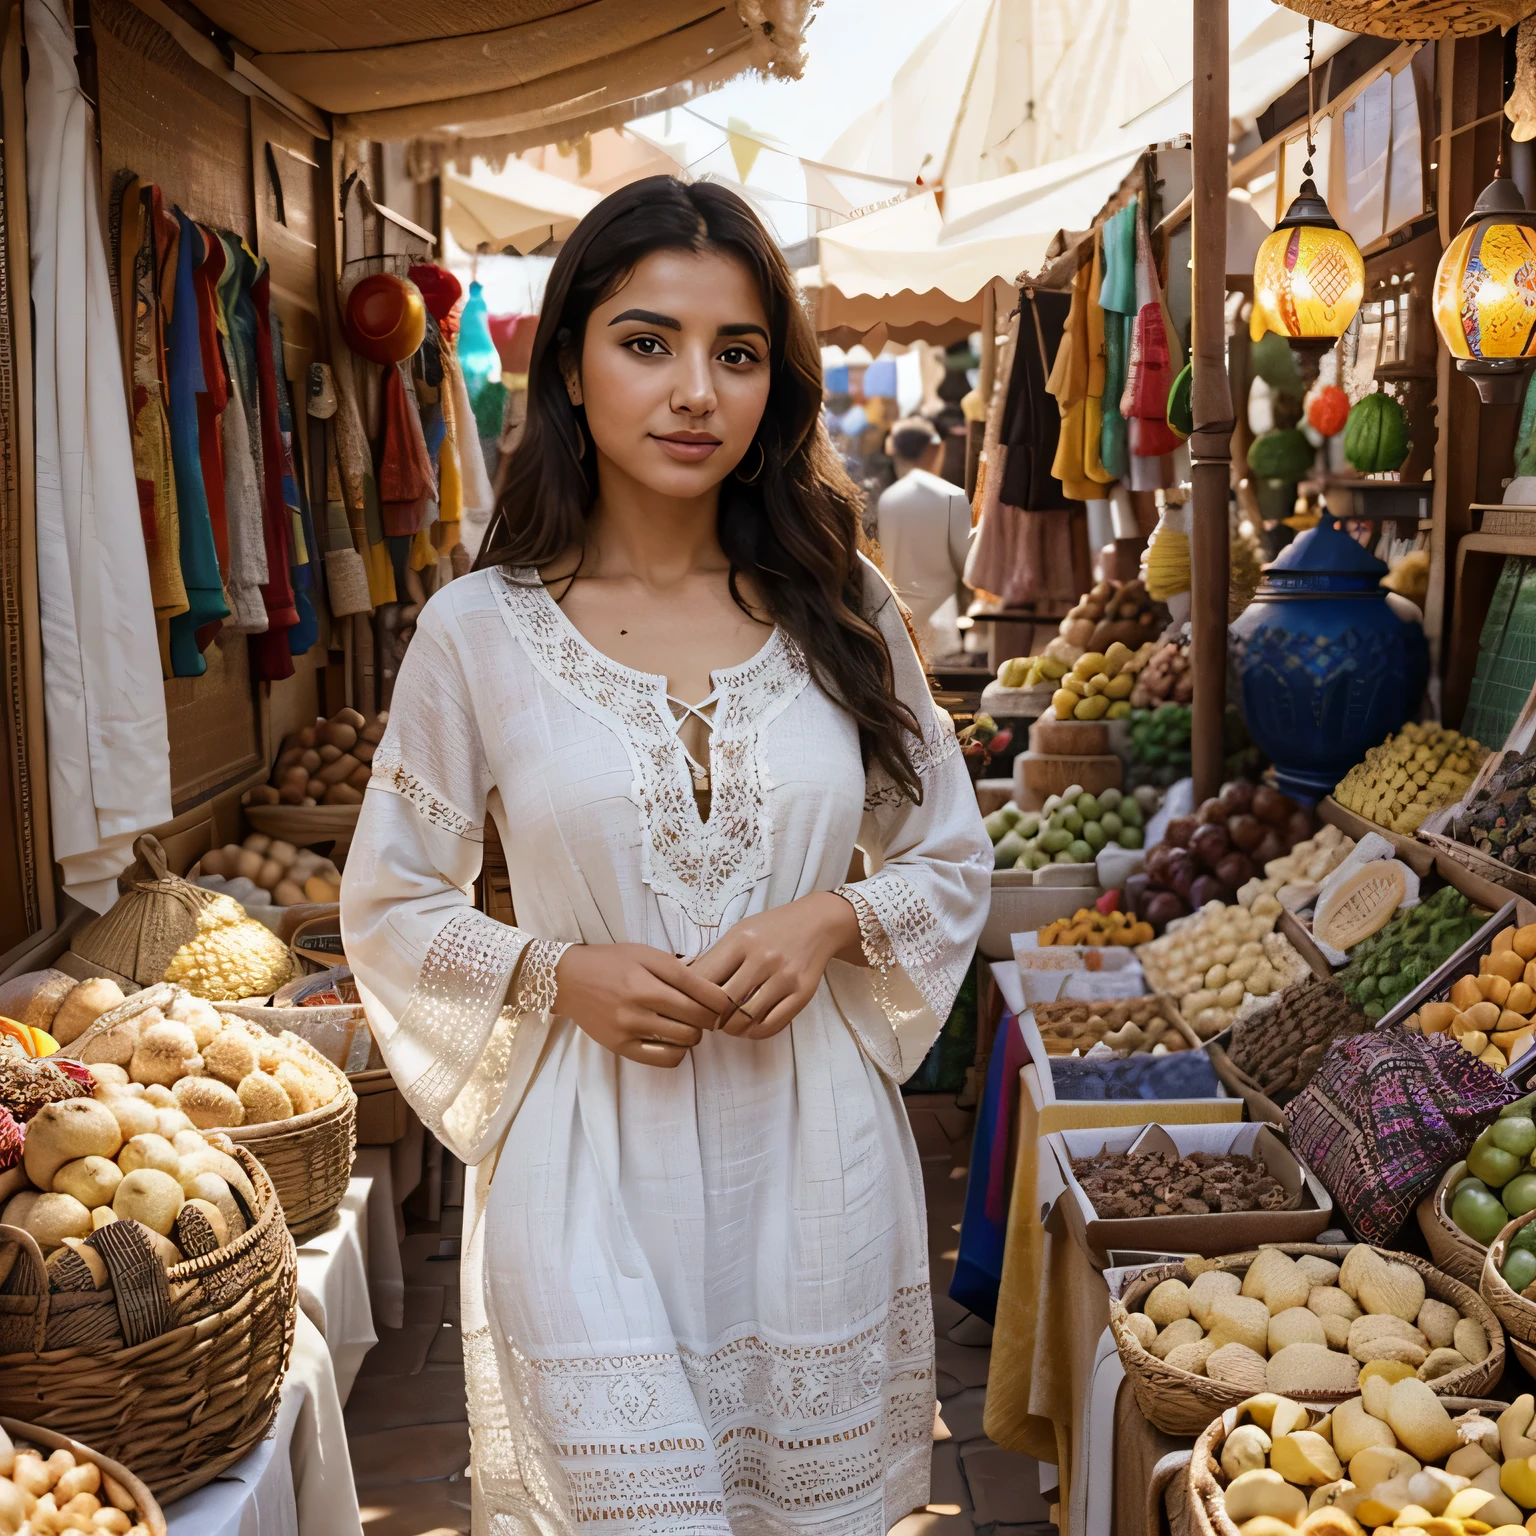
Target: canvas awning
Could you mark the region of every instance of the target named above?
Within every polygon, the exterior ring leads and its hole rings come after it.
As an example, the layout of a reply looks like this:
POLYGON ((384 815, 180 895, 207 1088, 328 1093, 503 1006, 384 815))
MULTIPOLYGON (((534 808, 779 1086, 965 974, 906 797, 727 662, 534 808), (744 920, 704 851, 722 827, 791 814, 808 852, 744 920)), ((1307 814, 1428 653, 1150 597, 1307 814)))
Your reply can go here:
POLYGON ((510 246, 519 254, 527 254, 550 239, 564 239, 600 198, 599 193, 537 169, 517 159, 510 159, 498 173, 477 165, 468 178, 449 174, 443 177, 443 216, 447 229, 462 248, 472 252, 483 246, 496 253, 510 246))
MULTIPOLYGON (((547 142, 575 123, 581 129, 630 114, 635 103, 678 88, 712 87, 747 69, 795 79, 803 66, 803 28, 812 0, 522 0, 516 7, 487 6, 483 0, 436 0, 430 5, 385 5, 376 0, 287 0, 260 6, 245 0, 207 0, 201 11, 233 41, 236 69, 331 115, 336 137, 379 140, 531 137, 528 142, 547 142)), ((138 0, 153 15, 164 10, 155 0, 138 0)))

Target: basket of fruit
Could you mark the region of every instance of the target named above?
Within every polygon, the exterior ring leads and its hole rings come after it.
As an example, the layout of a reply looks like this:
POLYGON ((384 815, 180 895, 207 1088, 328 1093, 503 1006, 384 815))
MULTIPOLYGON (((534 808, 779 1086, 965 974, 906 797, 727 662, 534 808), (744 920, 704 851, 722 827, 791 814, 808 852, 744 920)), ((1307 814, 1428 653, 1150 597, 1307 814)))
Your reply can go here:
POLYGON ((1536 1205, 1503 1228, 1488 1249, 1480 1281, 1480 1292, 1508 1334, 1511 1347, 1521 1365, 1529 1374, 1536 1373, 1536 1223, 1536 1205))
POLYGON ((1143 1416, 1164 1433, 1189 1436, 1257 1391, 1283 1392, 1310 1401, 1335 1401, 1356 1391, 1363 1372, 1389 1365, 1393 1374, 1418 1377, 1437 1395, 1480 1394, 1501 1379, 1504 1362, 1503 1330, 1476 1289, 1450 1278, 1415 1256, 1370 1247, 1285 1244, 1215 1259, 1147 1268, 1110 1305, 1110 1328, 1143 1416))
POLYGON ((1536 1442, 1526 1437, 1533 1402, 1528 1395, 1511 1405, 1466 1396, 1438 1397, 1415 1378, 1368 1366, 1361 1372, 1361 1395, 1336 1399, 1331 1411, 1267 1391, 1227 1409, 1199 1434, 1187 1470, 1188 1501, 1199 1536, 1360 1536, 1368 1529, 1418 1528, 1443 1536, 1479 1536, 1497 1528, 1519 1533, 1536 1499, 1536 1476, 1527 1450, 1536 1451, 1536 1442))
POLYGON ((257 1009, 224 1012, 166 983, 143 990, 99 1019, 71 1047, 97 1078, 95 1097, 112 1102, 128 1094, 136 1103, 122 1113, 139 1113, 139 1106, 179 1112, 192 1128, 220 1130, 262 1162, 277 1191, 288 1227, 300 1238, 325 1227, 346 1191, 355 1149, 356 1095, 343 1071, 298 1034, 265 1029, 257 1009))
POLYGON ((1049 864, 1092 864, 1100 851, 1111 844, 1133 850, 1142 848, 1146 813, 1141 800, 1111 787, 1095 797, 1073 784, 1062 794, 1049 796, 1040 812, 1026 812, 1010 801, 983 821, 994 846, 994 868, 1039 870, 1049 864))
POLYGON ((131 1466, 160 1499, 169 1501, 202 1486, 259 1444, 275 1417, 293 1338, 297 1300, 296 1252, 271 1182, 256 1158, 218 1134, 198 1132, 183 1113, 125 1094, 102 1100, 87 1095, 44 1105, 28 1123, 23 1167, 30 1186, 11 1196, 0 1215, 0 1268, 7 1272, 0 1304, 0 1410, 82 1441, 131 1466), (140 1131, 146 1111, 159 1130, 140 1131))
POLYGON ((159 1504, 141 1480, 118 1462, 63 1434, 13 1418, 0 1417, 0 1529, 21 1536, 43 1536, 43 1532, 78 1531, 104 1536, 166 1536, 167 1526, 159 1504))
POLYGON ((1435 1261, 1443 1269, 1469 1285, 1481 1284, 1488 1247, 1511 1220, 1536 1207, 1536 1097, 1534 1093, 1503 1107, 1497 1118, 1476 1137, 1464 1160, 1451 1165, 1432 1192, 1418 1207, 1418 1220, 1435 1261))
POLYGON ((1461 955, 1453 968, 1464 972, 1453 979, 1450 971, 1438 978, 1432 992, 1441 995, 1422 1002, 1404 1024, 1423 1033, 1447 1033, 1469 1052, 1499 1072, 1525 1055, 1536 1042, 1536 923, 1517 928, 1512 922, 1495 934, 1486 953, 1461 955))

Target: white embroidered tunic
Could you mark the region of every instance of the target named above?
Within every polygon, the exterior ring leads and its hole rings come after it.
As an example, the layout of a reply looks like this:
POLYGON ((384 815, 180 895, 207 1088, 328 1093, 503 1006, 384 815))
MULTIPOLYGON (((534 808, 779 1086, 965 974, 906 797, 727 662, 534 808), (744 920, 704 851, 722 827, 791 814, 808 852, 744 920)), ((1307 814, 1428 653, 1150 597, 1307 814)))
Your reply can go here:
POLYGON ((431 1129, 474 1169, 466 1204, 463 1306, 477 1536, 538 1536, 598 1529, 616 1536, 878 1536, 927 1498, 934 1397, 932 1324, 921 1172, 897 1085, 919 1065, 947 1014, 985 916, 992 854, 949 720, 933 703, 894 598, 874 567, 866 567, 867 610, 890 645, 898 691, 924 727, 912 750, 925 790, 916 807, 878 769, 865 774, 855 725, 815 682, 795 644, 778 629, 749 662, 714 673, 706 820, 663 679, 619 665, 586 642, 533 574, 478 573, 453 582, 425 607, 401 672, 346 868, 341 907, 348 957, 393 1076, 431 1129), (743 916, 835 888, 854 902, 870 969, 832 961, 821 989, 790 1027, 765 1042, 709 1033, 673 1071, 621 1060, 550 1009, 554 965, 566 943, 642 942, 691 959, 743 916), (470 905, 488 815, 504 843, 518 927, 503 926, 470 905), (845 884, 856 846, 864 852, 869 877, 845 884))

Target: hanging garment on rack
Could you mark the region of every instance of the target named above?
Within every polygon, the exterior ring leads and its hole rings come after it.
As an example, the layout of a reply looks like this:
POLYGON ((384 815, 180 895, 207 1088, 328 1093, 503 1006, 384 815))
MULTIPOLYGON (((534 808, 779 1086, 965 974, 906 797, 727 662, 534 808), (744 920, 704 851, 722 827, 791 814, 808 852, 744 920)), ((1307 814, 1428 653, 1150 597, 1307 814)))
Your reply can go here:
POLYGON ((1112 216, 1104 226, 1102 238, 1104 269, 1100 298, 1104 324, 1106 365, 1101 432, 1101 461, 1111 478, 1123 478, 1128 471, 1130 456, 1126 423, 1120 408, 1127 374, 1132 328, 1137 307, 1136 284, 1136 233, 1139 202, 1132 202, 1112 216))
POLYGON ((269 580, 262 514, 259 417, 255 398, 254 357, 242 358, 239 339, 243 327, 241 311, 250 310, 249 329, 254 334, 254 314, 248 289, 256 267, 235 236, 218 233, 225 259, 216 292, 216 319, 230 399, 220 421, 230 553, 226 591, 232 615, 229 625, 231 631, 258 634, 268 629, 268 614, 259 589, 269 580))
POLYGON ((1059 438, 1051 472, 1061 483, 1066 497, 1081 502, 1099 495, 1107 479, 1100 457, 1104 374, 1102 310, 1098 306, 1098 258, 1096 238, 1092 259, 1080 267, 1073 280, 1071 302, 1062 338, 1045 389, 1056 398, 1061 418, 1059 438))
POLYGON ((134 836, 172 816, 167 724, 149 573, 110 280, 93 109, 78 83, 73 15, 62 0, 32 0, 23 13, 29 68, 25 90, 28 204, 34 337, 37 565, 52 850, 70 894, 99 913, 117 900, 116 876, 131 862, 134 836))
POLYGON ((383 436, 376 473, 384 531, 387 537, 410 537, 425 526, 436 487, 414 393, 403 363, 385 369, 383 404, 383 436))
POLYGON ((201 676, 207 669, 202 653, 230 611, 225 601, 205 478, 201 446, 198 396, 207 389, 203 368, 195 271, 204 259, 202 235, 180 208, 173 209, 179 232, 173 293, 168 307, 167 370, 169 383, 170 427, 180 529, 180 562, 190 607, 170 621, 170 659, 175 676, 201 676))
POLYGON ((282 460, 282 494, 290 518, 292 549, 290 574, 298 620, 289 630, 288 641, 291 655, 303 655, 319 640, 319 622, 313 599, 317 581, 318 545, 315 538, 303 476, 297 471, 294 453, 294 426, 281 319, 274 312, 269 319, 282 460))
POLYGON ((200 454, 205 489, 221 575, 227 580, 229 565, 229 543, 225 494, 221 420, 230 396, 219 339, 217 289, 226 260, 226 251, 216 233, 202 226, 195 226, 204 254, 194 274, 201 359, 205 388, 197 397, 200 454))
POLYGON ((121 190, 119 222, 121 307, 131 400, 130 425, 136 481, 163 676, 172 676, 169 653, 169 621, 189 607, 181 571, 179 529, 164 376, 164 328, 158 281, 156 221, 160 216, 159 189, 133 179, 121 190))
POLYGON ((1061 414, 1046 391, 1051 365, 1062 342, 1070 304, 1068 294, 1028 288, 1021 291, 1019 335, 1007 389, 1000 439, 1006 449, 998 489, 1002 502, 1029 511, 1069 510, 1073 505, 1051 468, 1060 438, 1061 414))
POLYGON ((1136 298, 1138 306, 1128 373, 1120 410, 1130 423, 1132 459, 1127 477, 1133 490, 1156 490, 1176 483, 1172 455, 1181 441, 1166 422, 1168 393, 1182 365, 1182 352, 1166 311, 1146 220, 1137 218, 1136 298))
POLYGON ((294 670, 287 632, 299 619, 291 579, 293 537, 292 518, 283 495, 283 461, 276 377, 273 361, 270 297, 270 271, 265 260, 258 260, 250 291, 255 318, 255 366, 261 438, 263 522, 269 577, 261 592, 270 619, 267 631, 253 640, 251 647, 256 676, 271 681, 293 676, 294 670))

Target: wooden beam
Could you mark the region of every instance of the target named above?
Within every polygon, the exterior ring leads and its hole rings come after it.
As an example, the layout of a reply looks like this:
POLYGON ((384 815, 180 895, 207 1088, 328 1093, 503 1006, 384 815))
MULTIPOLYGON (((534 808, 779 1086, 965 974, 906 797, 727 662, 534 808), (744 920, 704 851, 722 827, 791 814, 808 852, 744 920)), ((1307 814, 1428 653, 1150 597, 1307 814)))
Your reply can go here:
POLYGON ((1191 662, 1193 676, 1192 767, 1196 803, 1218 793, 1223 777, 1229 556, 1230 443, 1234 422, 1226 364, 1226 205, 1228 189, 1229 83, 1227 0, 1194 0, 1197 69, 1193 80, 1192 189, 1192 431, 1189 441, 1192 467, 1191 544, 1192 567, 1191 662))

